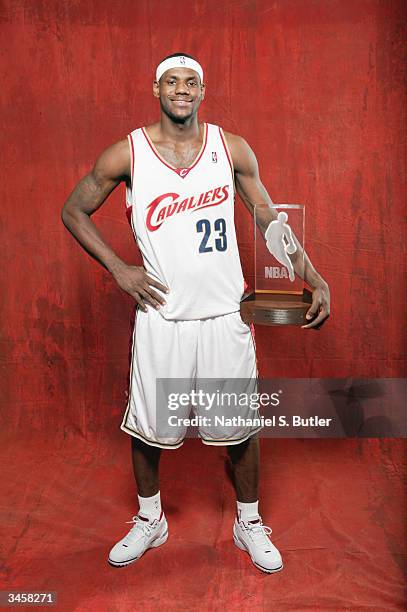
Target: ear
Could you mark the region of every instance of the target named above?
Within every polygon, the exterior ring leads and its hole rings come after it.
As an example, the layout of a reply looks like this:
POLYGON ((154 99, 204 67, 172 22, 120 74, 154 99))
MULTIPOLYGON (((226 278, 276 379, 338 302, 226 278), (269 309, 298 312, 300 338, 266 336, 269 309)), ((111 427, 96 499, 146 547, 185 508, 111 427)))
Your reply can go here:
POLYGON ((153 83, 153 96, 157 98, 159 98, 160 95, 159 90, 159 82, 155 80, 153 83))
POLYGON ((203 82, 201 85, 201 96, 202 100, 204 99, 205 95, 205 85, 203 82))

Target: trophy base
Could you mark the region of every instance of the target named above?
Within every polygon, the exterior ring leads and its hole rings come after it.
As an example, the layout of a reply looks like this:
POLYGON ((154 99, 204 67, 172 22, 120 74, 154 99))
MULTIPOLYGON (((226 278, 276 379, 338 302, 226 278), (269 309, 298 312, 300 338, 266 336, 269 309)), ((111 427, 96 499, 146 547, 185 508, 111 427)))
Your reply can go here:
POLYGON ((300 326, 310 322, 305 316, 312 302, 312 294, 309 290, 304 289, 302 295, 284 294, 258 293, 253 292, 249 294, 245 294, 242 299, 240 309, 241 319, 247 323, 251 323, 265 325, 295 325, 300 326))

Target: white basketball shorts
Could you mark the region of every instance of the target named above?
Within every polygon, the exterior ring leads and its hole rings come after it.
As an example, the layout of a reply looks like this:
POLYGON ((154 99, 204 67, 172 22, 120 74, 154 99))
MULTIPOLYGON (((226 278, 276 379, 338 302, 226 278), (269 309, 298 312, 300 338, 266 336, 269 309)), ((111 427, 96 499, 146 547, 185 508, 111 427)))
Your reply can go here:
POLYGON ((254 340, 250 326, 243 322, 238 312, 201 320, 165 320, 156 309, 149 307, 147 313, 138 309, 134 326, 130 378, 129 398, 121 426, 122 430, 150 445, 162 448, 177 448, 182 445, 189 424, 197 426, 198 435, 206 445, 229 445, 241 443, 259 431, 259 413, 243 397, 255 393, 257 389, 257 366, 254 340), (193 391, 197 392, 199 388, 212 397, 213 406, 201 396, 186 402, 193 391), (184 399, 182 403, 172 401, 171 408, 168 399, 180 399, 182 393, 184 399), (189 418, 196 423, 184 422, 189 418), (257 425, 250 422, 257 419, 257 425))

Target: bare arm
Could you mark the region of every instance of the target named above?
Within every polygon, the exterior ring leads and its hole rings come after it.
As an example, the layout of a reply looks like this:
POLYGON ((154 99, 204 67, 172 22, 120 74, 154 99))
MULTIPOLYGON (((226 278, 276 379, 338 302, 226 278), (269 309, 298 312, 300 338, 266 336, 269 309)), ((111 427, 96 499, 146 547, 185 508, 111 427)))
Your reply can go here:
POLYGON ((156 307, 165 302, 163 298, 151 289, 150 284, 165 292, 167 288, 146 275, 144 268, 126 265, 105 241, 91 218, 92 214, 100 208, 109 195, 121 181, 129 181, 131 160, 127 138, 110 146, 100 155, 90 173, 80 180, 66 201, 62 210, 62 221, 67 228, 84 249, 111 273, 120 287, 135 298, 142 308, 146 310, 145 300, 156 307))
POLYGON ((105 241, 96 226, 90 218, 93 213, 97 211, 109 195, 121 181, 126 179, 130 173, 130 158, 127 141, 123 140, 111 146, 102 153, 89 173, 79 181, 65 203, 62 212, 63 223, 75 238, 88 253, 96 259, 108 270, 112 272, 123 263, 105 241))
MULTIPOLYGON (((266 230, 271 221, 277 218, 277 213, 271 207, 272 201, 260 179, 257 160, 254 153, 246 141, 238 136, 226 133, 226 137, 234 165, 236 186, 237 192, 252 215, 256 206, 256 216, 258 225, 264 236, 266 230)), ((291 258, 295 272, 313 289, 313 302, 307 314, 308 319, 314 319, 307 327, 319 327, 329 315, 330 309, 330 300, 328 284, 315 269, 307 255, 298 241, 293 234, 293 240, 297 247, 296 253, 291 258)))

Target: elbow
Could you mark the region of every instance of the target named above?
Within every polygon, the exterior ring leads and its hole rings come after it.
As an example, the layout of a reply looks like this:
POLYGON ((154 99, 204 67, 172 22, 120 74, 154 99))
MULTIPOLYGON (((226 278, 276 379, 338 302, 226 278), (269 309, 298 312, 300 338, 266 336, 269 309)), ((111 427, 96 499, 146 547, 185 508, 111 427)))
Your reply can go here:
POLYGON ((66 206, 65 204, 61 211, 61 220, 65 227, 68 227, 68 220, 69 214, 67 210, 66 206))
POLYGON ((67 203, 66 202, 61 211, 61 220, 64 226, 65 226, 69 231, 72 226, 73 221, 73 217, 72 212, 71 212, 67 203))

